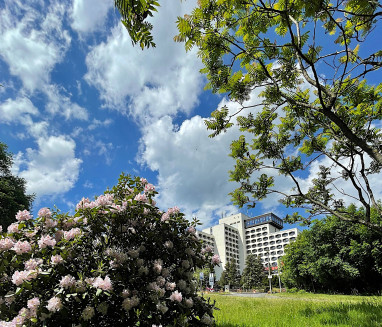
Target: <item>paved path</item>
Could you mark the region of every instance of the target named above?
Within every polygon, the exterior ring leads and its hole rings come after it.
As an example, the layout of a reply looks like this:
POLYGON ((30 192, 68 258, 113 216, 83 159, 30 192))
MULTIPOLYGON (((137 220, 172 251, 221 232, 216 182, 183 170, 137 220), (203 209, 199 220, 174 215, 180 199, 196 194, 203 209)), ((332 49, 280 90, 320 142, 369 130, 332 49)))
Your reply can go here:
MULTIPOLYGON (((265 293, 242 293, 231 292, 227 293, 215 293, 217 294, 225 296, 234 296, 243 297, 260 298, 265 298, 263 297, 272 298, 276 298, 277 296, 265 293)), ((204 293, 205 295, 210 294, 215 294, 213 293, 204 293)))

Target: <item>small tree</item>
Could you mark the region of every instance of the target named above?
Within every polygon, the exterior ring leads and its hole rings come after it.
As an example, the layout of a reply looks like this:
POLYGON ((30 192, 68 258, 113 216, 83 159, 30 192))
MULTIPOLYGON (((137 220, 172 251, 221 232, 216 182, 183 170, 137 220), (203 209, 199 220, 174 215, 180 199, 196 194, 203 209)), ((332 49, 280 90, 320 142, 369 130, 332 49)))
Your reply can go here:
POLYGON ((12 175, 11 170, 10 171, 13 162, 11 153, 7 152, 7 146, 0 142, 0 225, 5 230, 14 220, 16 213, 20 210, 30 210, 34 195, 26 195, 26 183, 25 179, 12 175))
POLYGON ((260 257, 253 254, 247 256, 245 267, 241 279, 241 284, 244 289, 252 289, 262 287, 265 271, 260 257))

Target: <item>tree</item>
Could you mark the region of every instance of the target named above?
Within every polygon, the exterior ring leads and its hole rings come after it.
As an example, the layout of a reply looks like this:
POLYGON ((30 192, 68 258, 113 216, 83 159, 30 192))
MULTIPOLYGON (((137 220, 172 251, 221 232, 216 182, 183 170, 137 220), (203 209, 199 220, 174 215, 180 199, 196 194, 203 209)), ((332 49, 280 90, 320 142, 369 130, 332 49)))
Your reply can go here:
POLYGON ((219 283, 221 287, 224 287, 224 285, 228 285, 231 287, 238 287, 240 284, 240 274, 238 268, 234 259, 231 259, 231 260, 227 262, 224 268, 224 270, 220 278, 220 282, 219 283))
MULTIPOLYGON (((320 220, 314 221, 310 230, 305 230, 298 236, 296 241, 288 245, 286 253, 283 257, 284 265, 281 277, 288 287, 296 287, 312 291, 337 292, 350 292, 354 291, 367 292, 376 292, 382 288, 382 241, 379 233, 363 225, 340 220, 337 216, 332 215, 320 220)), ((358 209, 352 205, 347 208, 348 212, 353 212, 354 216, 365 215, 364 209, 358 209)), ((372 209, 372 221, 376 222, 382 220, 376 210, 372 209)))
POLYGON ((40 209, 34 220, 28 211, 19 212, 7 233, 0 233, 0 326, 102 326, 107 327, 130 326, 203 326, 214 325, 212 316, 214 305, 197 294, 197 285, 193 279, 193 272, 195 268, 215 265, 219 261, 212 252, 202 251, 202 244, 195 234, 196 219, 190 223, 176 206, 164 213, 155 206, 154 197, 157 193, 154 186, 143 179, 122 175, 117 185, 92 201, 83 198, 77 205, 74 216, 45 208, 40 209))
POLYGON ((241 286, 245 289, 253 289, 258 288, 262 286, 265 272, 264 267, 261 261, 260 257, 253 254, 249 254, 246 259, 245 267, 241 279, 241 286))
POLYGON ((382 116, 382 84, 369 86, 365 78, 382 66, 382 52, 379 46, 370 36, 382 16, 382 5, 377 1, 358 0, 314 1, 291 0, 249 1, 234 0, 230 1, 201 0, 191 14, 177 19, 179 34, 175 37, 175 41, 184 42, 187 50, 197 47, 205 68, 201 70, 207 77, 209 82, 207 86, 215 92, 228 94, 229 99, 237 104, 239 109, 232 112, 227 106, 214 111, 206 124, 213 137, 233 126, 235 122, 243 134, 231 144, 231 156, 237 161, 234 170, 230 171, 230 179, 241 184, 232 194, 234 204, 255 206, 257 202, 272 194, 277 194, 288 208, 306 208, 309 215, 305 218, 297 212, 287 218, 292 222, 302 220, 307 222, 316 215, 331 214, 343 220, 362 223, 382 231, 382 226, 371 222, 371 207, 382 213, 370 181, 380 173, 382 166, 381 130, 378 126, 382 116), (361 220, 357 220, 344 208, 344 203, 349 199, 365 209, 361 220), (275 184, 276 174, 285 176, 294 187, 289 191, 280 189, 275 184), (316 176, 310 179, 310 185, 303 185, 300 178, 311 167, 316 176))
POLYGON ((16 213, 20 210, 30 210, 34 197, 34 195, 26 195, 26 183, 25 179, 12 175, 10 169, 13 163, 11 154, 7 150, 7 146, 0 142, 0 224, 4 230, 14 221, 16 213))

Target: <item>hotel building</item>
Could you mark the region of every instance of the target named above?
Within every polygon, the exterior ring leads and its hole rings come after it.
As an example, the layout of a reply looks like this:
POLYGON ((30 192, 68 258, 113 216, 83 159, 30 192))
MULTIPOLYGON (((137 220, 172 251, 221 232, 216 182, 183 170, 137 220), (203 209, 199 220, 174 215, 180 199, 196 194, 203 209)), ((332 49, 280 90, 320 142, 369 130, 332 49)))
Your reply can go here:
POLYGON ((241 273, 244 271, 247 254, 253 254, 260 256, 265 267, 271 266, 273 270, 277 267, 278 259, 284 255, 285 246, 296 239, 299 232, 297 228, 283 230, 283 220, 272 213, 268 213, 254 217, 249 217, 244 214, 240 213, 219 219, 219 224, 202 230, 197 232, 198 237, 214 249, 214 253, 219 255, 221 260, 220 267, 215 267, 216 278, 220 279, 221 274, 226 263, 234 259, 241 273))

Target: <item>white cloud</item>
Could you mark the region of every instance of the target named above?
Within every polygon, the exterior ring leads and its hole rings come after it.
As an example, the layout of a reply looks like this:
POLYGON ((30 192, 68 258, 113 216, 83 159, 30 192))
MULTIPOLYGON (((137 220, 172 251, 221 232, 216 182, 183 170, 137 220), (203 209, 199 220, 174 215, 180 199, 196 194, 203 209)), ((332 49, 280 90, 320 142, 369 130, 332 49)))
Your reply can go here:
MULTIPOLYGON (((137 46, 133 47, 128 33, 120 23, 112 29, 112 33, 106 41, 93 48, 86 58, 88 71, 85 77, 86 81, 97 88, 106 105, 122 112, 130 114, 143 124, 166 115, 175 115, 180 111, 188 114, 198 102, 198 96, 201 91, 202 77, 199 72, 201 64, 194 51, 186 53, 183 44, 178 44, 173 41, 173 36, 177 34, 175 21, 177 16, 188 9, 178 3, 164 2, 152 20, 154 27, 153 36, 158 47, 143 50, 137 46)), ((194 2, 187 2, 186 6, 191 7, 194 2)))
POLYGON ((0 12, 0 54, 3 59, 8 65, 11 74, 20 78, 25 88, 31 92, 49 82, 50 77, 49 74, 55 65, 62 60, 71 41, 69 34, 63 28, 62 21, 66 10, 65 5, 55 2, 47 8, 43 5, 43 10, 33 7, 33 3, 29 3, 24 2, 21 4, 16 1, 6 1, 6 4, 0 12))
POLYGON ((160 192, 159 205, 164 209, 177 205, 183 209, 189 216, 195 215, 208 225, 215 214, 219 214, 225 206, 227 211, 234 211, 233 207, 226 207, 230 201, 228 193, 235 188, 235 183, 228 183, 228 171, 233 165, 233 160, 228 156, 230 142, 235 136, 234 130, 228 132, 213 139, 210 139, 203 120, 199 115, 184 121, 179 128, 173 125, 171 118, 167 116, 162 118, 145 129, 141 141, 142 151, 138 160, 146 165, 152 170, 158 172, 158 185, 160 192))
POLYGON ((28 98, 24 97, 19 97, 15 99, 9 98, 0 105, 0 122, 10 123, 15 122, 21 122, 21 123, 30 117, 30 115, 38 115, 38 110, 28 98))
POLYGON ((59 115, 63 116, 67 120, 72 118, 82 120, 88 120, 88 113, 86 109, 71 101, 70 97, 64 95, 60 92, 60 88, 56 85, 46 85, 43 90, 46 95, 48 100, 46 105, 46 109, 50 114, 55 115, 59 115))
POLYGON ((88 33, 97 30, 103 26, 108 12, 113 6, 113 1, 97 0, 73 0, 73 6, 71 10, 71 14, 72 22, 71 27, 75 30, 80 33, 88 33))
POLYGON ((79 171, 82 160, 75 157, 75 141, 62 135, 58 136, 42 137, 37 140, 38 149, 34 149, 28 148, 24 154, 20 152, 15 156, 15 160, 12 172, 27 180, 27 193, 36 193, 38 198, 47 195, 57 195, 62 194, 70 190, 74 185, 78 179, 79 171))

